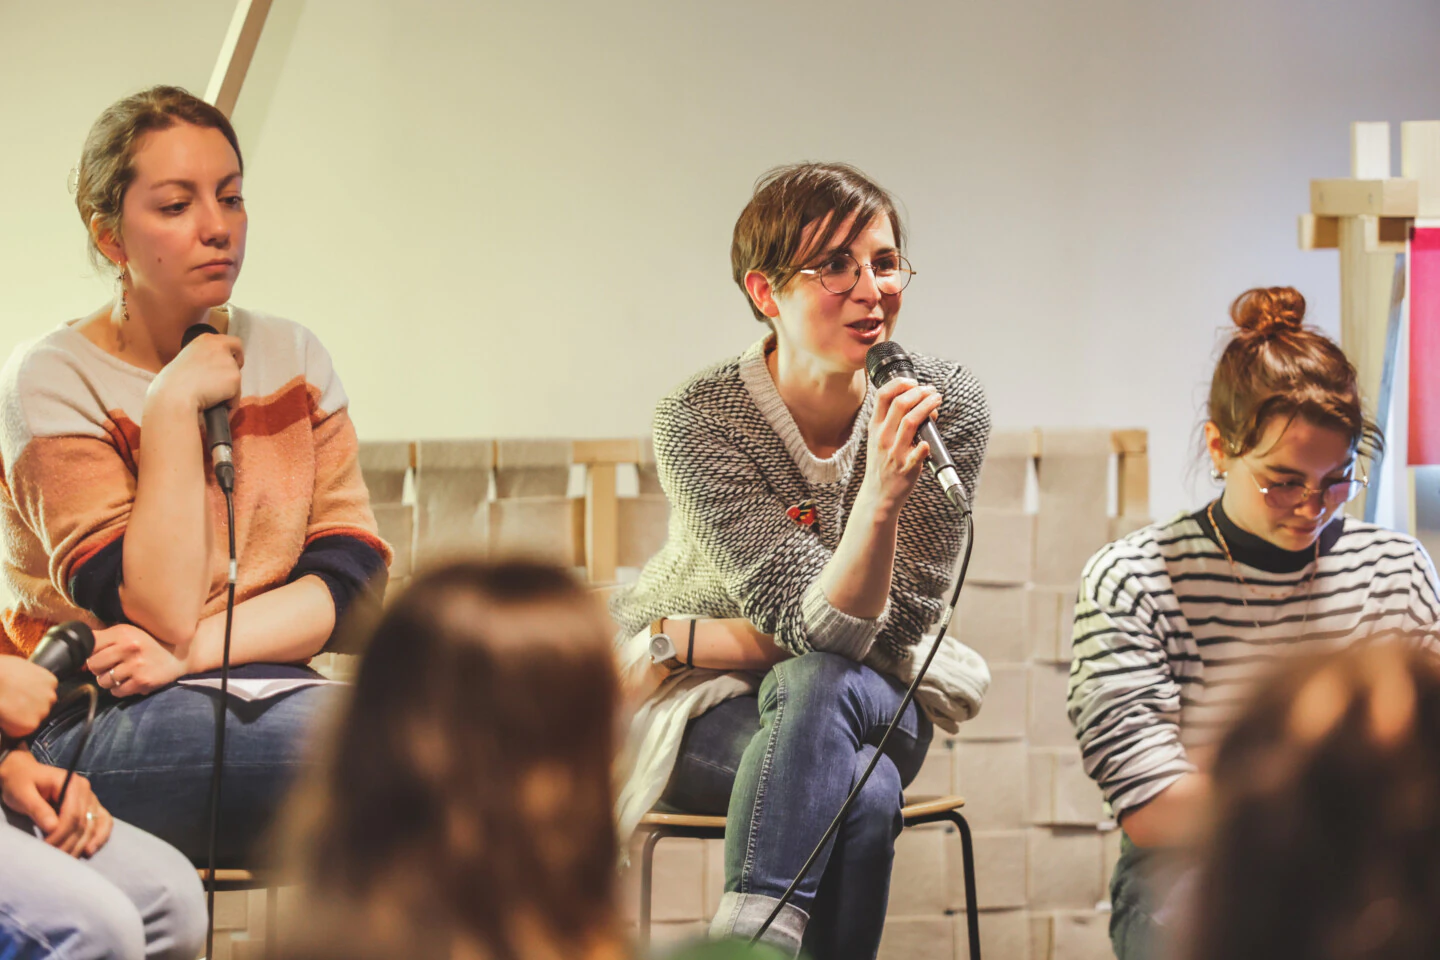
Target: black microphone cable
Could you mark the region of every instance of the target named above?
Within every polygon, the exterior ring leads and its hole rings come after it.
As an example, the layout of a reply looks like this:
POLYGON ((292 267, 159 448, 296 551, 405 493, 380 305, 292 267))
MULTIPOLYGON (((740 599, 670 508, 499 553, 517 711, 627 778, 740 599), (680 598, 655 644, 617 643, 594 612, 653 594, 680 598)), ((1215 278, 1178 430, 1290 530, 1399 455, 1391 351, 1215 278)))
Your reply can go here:
POLYGON ((784 892, 767 918, 747 943, 754 945, 769 928, 807 875, 822 851, 836 832, 884 753, 885 746, 914 697, 940 647, 956 609, 967 573, 973 544, 973 513, 961 503, 962 498, 948 498, 960 511, 960 521, 964 528, 965 547, 957 581, 948 606, 942 615, 935 642, 905 694, 893 718, 876 746, 875 752, 866 768, 797 875, 784 892))
MULTIPOLYGON (((93 684, 87 682, 75 687, 59 698, 52 708, 51 716, 59 715, 73 703, 88 697, 88 708, 77 745, 66 768, 66 774, 54 806, 57 813, 62 810, 71 783, 87 747, 91 736, 98 704, 98 690, 93 684)), ((19 744, 29 745, 33 738, 28 736, 14 741, 19 744)), ((0 749, 0 760, 10 753, 10 749, 0 749)))
POLYGON ((88 706, 87 713, 75 751, 67 767, 67 771, 55 807, 57 811, 62 810, 68 790, 92 733, 98 702, 98 690, 92 683, 87 682, 70 691, 58 701, 52 712, 58 712, 84 697, 88 697, 88 706))
POLYGON ((227 577, 227 598, 222 653, 220 696, 218 700, 214 757, 212 769, 206 886, 208 921, 206 943, 206 957, 213 957, 213 939, 215 926, 216 854, 220 817, 220 806, 228 700, 228 683, 230 666, 231 636, 238 572, 233 482, 220 485, 226 499, 229 554, 227 577))

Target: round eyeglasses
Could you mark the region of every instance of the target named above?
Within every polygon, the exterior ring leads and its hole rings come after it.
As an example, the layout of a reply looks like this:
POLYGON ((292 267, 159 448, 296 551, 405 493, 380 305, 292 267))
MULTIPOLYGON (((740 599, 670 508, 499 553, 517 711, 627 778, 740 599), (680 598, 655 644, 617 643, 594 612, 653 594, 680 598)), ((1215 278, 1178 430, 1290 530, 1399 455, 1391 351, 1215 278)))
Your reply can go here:
MULTIPOLYGON (((815 267, 799 269, 798 273, 816 277, 827 292, 838 295, 850 292, 859 282, 863 266, 850 254, 836 251, 815 267)), ((876 257, 866 265, 871 269, 877 287, 882 295, 895 295, 904 290, 916 272, 905 258, 897 253, 886 253, 876 257)))
POLYGON ((1277 509, 1294 509, 1319 494, 1325 507, 1329 509, 1336 508, 1356 498, 1368 485, 1368 477, 1348 478, 1328 483, 1317 489, 1301 483, 1289 482, 1263 486, 1252 470, 1246 470, 1268 506, 1277 509))

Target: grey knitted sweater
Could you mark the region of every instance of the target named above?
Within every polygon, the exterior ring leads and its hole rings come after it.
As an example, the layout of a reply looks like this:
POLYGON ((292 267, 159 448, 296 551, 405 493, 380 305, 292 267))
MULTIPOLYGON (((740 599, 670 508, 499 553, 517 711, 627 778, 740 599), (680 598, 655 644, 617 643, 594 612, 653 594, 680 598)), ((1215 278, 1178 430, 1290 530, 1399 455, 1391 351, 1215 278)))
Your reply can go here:
MULTIPOLYGON (((922 477, 901 513, 891 592, 886 610, 875 620, 860 620, 831 607, 817 580, 835 550, 864 476, 867 430, 874 403, 874 388, 868 392, 846 444, 829 459, 816 458, 807 448, 765 365, 765 339, 738 356, 701 372, 659 402, 654 419, 654 447, 659 476, 671 507, 667 542, 645 567, 637 581, 616 593, 610 608, 624 639, 658 617, 682 614, 745 619, 796 655, 813 650, 834 651, 896 675, 946 602, 962 544, 954 510, 930 477, 922 477)), ((966 487, 973 493, 991 424, 982 388, 970 372, 954 363, 913 356, 919 380, 934 384, 944 397, 936 421, 966 487)))

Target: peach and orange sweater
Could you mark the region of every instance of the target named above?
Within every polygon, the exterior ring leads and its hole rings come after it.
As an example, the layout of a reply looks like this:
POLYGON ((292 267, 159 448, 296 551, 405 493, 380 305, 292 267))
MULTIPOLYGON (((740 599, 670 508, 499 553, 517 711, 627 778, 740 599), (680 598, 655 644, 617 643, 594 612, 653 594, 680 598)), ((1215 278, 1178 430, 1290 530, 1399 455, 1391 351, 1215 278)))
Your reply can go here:
MULTIPOLYGON (((0 653, 28 655, 49 625, 74 618, 101 627, 125 619, 119 602, 124 537, 139 474, 141 422, 147 390, 155 375, 110 356, 68 323, 16 349, 0 374, 0 576, 12 596, 12 605, 0 614, 0 653)), ((339 613, 364 590, 383 590, 391 550, 379 537, 358 464, 358 443, 343 388, 325 349, 309 330, 282 319, 231 307, 229 331, 244 343, 241 395, 232 406, 231 419, 237 475, 235 495, 238 566, 237 604, 306 574, 318 576, 330 589, 339 613)), ((225 504, 205 450, 195 452, 205 458, 207 491, 214 530, 210 590, 202 617, 224 609, 228 566, 225 504)))

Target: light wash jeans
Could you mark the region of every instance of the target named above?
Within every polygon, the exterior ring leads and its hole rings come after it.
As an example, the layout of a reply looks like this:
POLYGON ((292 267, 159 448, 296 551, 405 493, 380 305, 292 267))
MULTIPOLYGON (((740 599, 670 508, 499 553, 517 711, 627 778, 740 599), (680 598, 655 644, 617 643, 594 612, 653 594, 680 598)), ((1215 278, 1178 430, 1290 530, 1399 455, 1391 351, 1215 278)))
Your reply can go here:
MULTIPOLYGON (((207 854, 210 790, 219 691, 173 684, 143 697, 115 698, 102 691, 93 733, 77 771, 88 777, 99 800, 115 816, 174 845, 195 864, 203 866, 207 854)), ((307 743, 334 699, 335 687, 307 687, 265 701, 245 702, 229 697, 217 866, 254 868, 253 849, 265 833, 300 768, 308 761, 307 743)), ((83 727, 83 704, 43 724, 32 740, 31 751, 43 762, 67 767, 83 727)), ((317 676, 307 668, 263 664, 232 667, 231 677, 317 676)))
MULTIPOLYGON (((875 747, 903 697, 904 687, 897 681, 842 656, 816 652, 778 664, 763 679, 758 696, 729 700, 689 723, 676 768, 662 801, 668 806, 689 812, 727 816, 725 892, 710 932, 717 937, 753 935, 798 872, 875 753, 875 747)), ((931 724, 912 702, 841 827, 763 939, 793 956, 801 948, 818 960, 875 957, 884 925, 895 839, 901 829, 902 788, 918 774, 932 736, 931 724)))
POLYGON ((206 906, 201 884, 192 865, 176 849, 117 819, 108 842, 91 858, 79 859, 63 854, 34 835, 31 822, 10 812, 8 824, 0 818, 0 957, 4 960, 39 960, 44 957, 71 960, 139 960, 143 958, 194 960, 203 950, 207 925, 206 906))
POLYGON ((1118 960, 1159 960, 1180 954, 1179 948, 1186 939, 1186 927, 1193 919, 1194 902, 1198 892, 1198 868, 1190 861, 1171 851, 1140 848, 1122 832, 1121 855, 1113 874, 1111 884, 1112 911, 1110 925, 1112 947, 1118 960))

